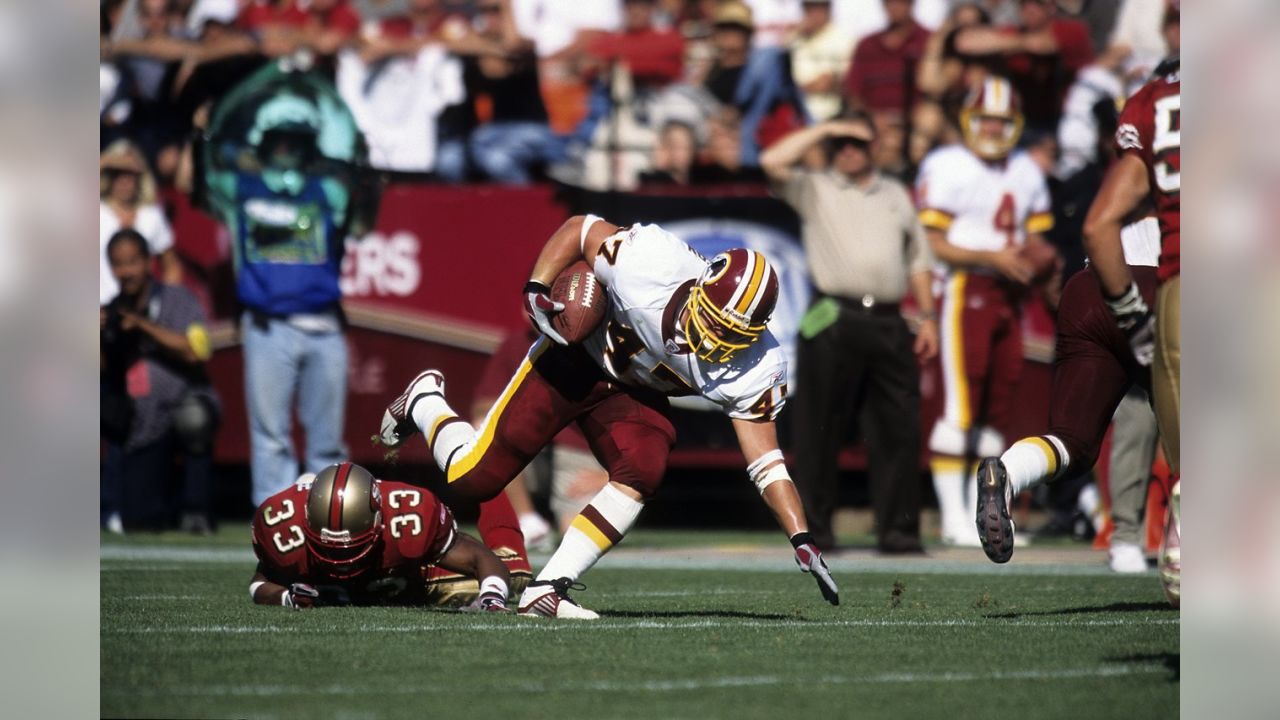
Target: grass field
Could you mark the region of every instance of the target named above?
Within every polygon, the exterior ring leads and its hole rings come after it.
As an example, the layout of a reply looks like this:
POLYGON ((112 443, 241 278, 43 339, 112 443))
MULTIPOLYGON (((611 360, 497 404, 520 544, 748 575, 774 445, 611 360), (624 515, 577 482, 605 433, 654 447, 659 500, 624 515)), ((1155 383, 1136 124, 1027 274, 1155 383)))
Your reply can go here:
POLYGON ((246 586, 254 565, 246 528, 236 527, 204 541, 175 535, 103 537, 101 572, 101 710, 103 717, 418 718, 890 718, 960 718, 979 714, 1012 718, 1168 718, 1178 713, 1179 615, 1164 603, 1154 574, 1125 578, 1108 574, 1098 554, 1072 549, 1020 549, 1009 567, 991 566, 978 550, 932 550, 928 558, 901 561, 856 551, 829 558, 841 591, 841 607, 823 604, 812 579, 795 571, 786 543, 772 533, 709 533, 637 532, 584 579, 589 589, 576 597, 605 617, 589 624, 403 609, 327 609, 298 612, 251 605, 246 586))

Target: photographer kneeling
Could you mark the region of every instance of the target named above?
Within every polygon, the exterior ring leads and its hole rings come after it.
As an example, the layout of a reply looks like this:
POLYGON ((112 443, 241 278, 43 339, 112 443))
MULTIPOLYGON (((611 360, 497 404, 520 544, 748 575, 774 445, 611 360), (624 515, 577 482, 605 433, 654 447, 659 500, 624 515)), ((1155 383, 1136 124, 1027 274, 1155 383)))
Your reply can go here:
POLYGON ((108 447, 101 480, 102 513, 107 529, 117 532, 130 528, 161 529, 169 525, 173 507, 180 502, 182 530, 206 534, 212 530, 212 446, 219 419, 219 403, 204 371, 211 349, 203 312, 195 297, 185 288, 163 284, 152 278, 150 251, 144 238, 133 229, 123 229, 112 235, 105 250, 121 293, 100 310, 101 344, 102 433, 108 447), (176 449, 184 454, 184 478, 180 498, 171 498, 169 478, 176 449))

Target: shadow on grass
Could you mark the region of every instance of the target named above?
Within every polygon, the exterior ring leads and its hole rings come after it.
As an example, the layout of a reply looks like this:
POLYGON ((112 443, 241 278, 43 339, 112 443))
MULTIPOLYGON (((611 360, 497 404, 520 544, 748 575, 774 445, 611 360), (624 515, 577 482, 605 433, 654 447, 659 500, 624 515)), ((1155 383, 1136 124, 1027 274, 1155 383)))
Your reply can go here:
POLYGON ((1139 664, 1156 663, 1162 664, 1169 672, 1168 683, 1180 683, 1180 653, 1165 652, 1167 653, 1142 653, 1106 658, 1110 661, 1115 662, 1139 664))
POLYGON ((760 613, 732 610, 688 610, 660 611, 650 610, 642 611, 612 610, 605 608, 599 608, 602 615, 606 615, 610 618, 634 618, 638 619, 653 618, 696 618, 700 617, 709 618, 766 620, 782 620, 803 621, 802 619, 789 615, 774 613, 760 613))
POLYGON ((1149 602, 1145 603, 1131 602, 1121 602, 1098 606, 1089 606, 1030 612, 1016 612, 994 613, 983 616, 990 619, 1008 619, 1028 617, 1104 613, 1121 613, 1167 611, 1175 611, 1167 602, 1149 602))

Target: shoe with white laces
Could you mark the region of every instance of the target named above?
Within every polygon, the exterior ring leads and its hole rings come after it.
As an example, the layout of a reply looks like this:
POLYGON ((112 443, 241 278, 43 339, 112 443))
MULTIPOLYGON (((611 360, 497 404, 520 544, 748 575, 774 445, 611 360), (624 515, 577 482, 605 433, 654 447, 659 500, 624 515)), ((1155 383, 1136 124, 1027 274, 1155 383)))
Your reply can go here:
POLYGON ((599 615, 595 612, 584 608, 569 597, 568 590, 584 590, 585 586, 566 578, 559 578, 554 580, 533 582, 523 591, 518 604, 518 614, 522 616, 590 620, 598 619, 599 615))
POLYGON ((996 563, 1007 563, 1014 551, 1014 527, 1009 509, 1011 502, 1011 487, 1005 467, 999 458, 989 457, 980 463, 977 473, 977 499, 976 526, 982 546, 989 559, 996 563))
POLYGON ((433 395, 444 398, 445 381, 443 375, 437 370, 429 369, 418 374, 408 385, 403 393, 395 398, 384 411, 379 436, 379 440, 385 445, 392 448, 400 446, 420 430, 412 418, 412 412, 415 404, 422 398, 433 395))
POLYGON ((1158 561, 1158 569, 1162 587, 1167 599, 1174 608, 1180 607, 1180 481, 1174 484, 1171 492, 1165 528, 1158 561))
POLYGON ((1138 544, 1119 542, 1112 542, 1109 551, 1109 567, 1113 572, 1130 574, 1147 572, 1148 568, 1146 557, 1142 548, 1138 544))

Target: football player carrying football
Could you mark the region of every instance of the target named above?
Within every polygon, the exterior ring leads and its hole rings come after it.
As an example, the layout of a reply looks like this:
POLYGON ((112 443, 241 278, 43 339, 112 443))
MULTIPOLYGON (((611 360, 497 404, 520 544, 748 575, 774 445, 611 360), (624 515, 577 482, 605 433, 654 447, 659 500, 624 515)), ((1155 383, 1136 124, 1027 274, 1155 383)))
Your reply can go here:
MULTIPOLYGON (((1153 398, 1165 454, 1174 473, 1180 472, 1180 88, 1180 63, 1176 57, 1161 63, 1155 77, 1126 102, 1115 136, 1119 159, 1112 165, 1085 221, 1085 245, 1110 311, 1139 357, 1147 358, 1152 367, 1153 398), (1161 244, 1154 315, 1124 261, 1119 231, 1126 216, 1146 201, 1154 204, 1160 228, 1161 244)), ((1175 482, 1160 560, 1162 582, 1171 601, 1177 604, 1180 569, 1180 539, 1179 488, 1175 482)))
POLYGON ((1023 366, 1020 302, 1035 273, 1023 246, 1046 244, 1043 233, 1051 228, 1050 198, 1043 173, 1029 155, 1015 150, 1023 122, 1014 88, 1003 78, 990 76, 971 90, 960 117, 965 143, 936 149, 923 160, 917 189, 920 215, 934 253, 945 269, 940 307, 940 354, 944 383, 944 408, 930 435, 931 467, 940 510, 944 543, 977 546, 972 524, 975 499, 970 468, 979 456, 999 454, 1005 445, 999 430, 1008 416, 1023 366))
POLYGON ((253 546, 260 563, 250 583, 250 594, 255 603, 296 608, 332 605, 395 605, 454 606, 467 605, 472 610, 504 611, 509 591, 520 592, 532 577, 514 512, 504 494, 481 506, 479 526, 484 543, 458 531, 451 511, 426 489, 374 478, 365 468, 346 462, 328 467, 316 476, 305 475, 294 485, 267 499, 255 514, 252 530, 253 546))
POLYGON ((702 395, 730 416, 752 480, 792 543, 799 568, 814 575, 824 599, 838 605, 838 589, 806 528, 802 505, 782 459, 774 422, 786 399, 787 366, 783 351, 766 327, 778 297, 778 277, 762 253, 736 247, 707 261, 677 237, 653 224, 621 228, 590 215, 570 218, 544 245, 525 290, 526 306, 542 334, 482 423, 473 429, 446 404, 442 374, 428 369, 415 378, 384 414, 380 438, 395 447, 420 430, 448 482, 442 496, 476 501, 494 497, 567 423, 576 422, 611 480, 572 522, 556 552, 521 597, 518 610, 521 614, 590 620, 599 616, 569 599, 568 589, 625 535, 662 481, 675 433, 667 414, 667 396, 702 395), (593 267, 611 302, 602 323, 580 343, 566 344, 550 323, 560 306, 551 300, 549 287, 560 272, 582 258, 593 267))

